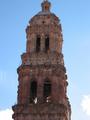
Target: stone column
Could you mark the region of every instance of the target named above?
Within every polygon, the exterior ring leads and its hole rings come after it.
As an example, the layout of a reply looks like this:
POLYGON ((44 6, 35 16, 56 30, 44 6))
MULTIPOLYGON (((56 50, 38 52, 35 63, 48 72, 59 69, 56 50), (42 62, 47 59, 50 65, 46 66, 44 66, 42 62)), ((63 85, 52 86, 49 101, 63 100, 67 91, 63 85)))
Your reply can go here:
POLYGON ((41 51, 44 51, 45 49, 45 37, 43 33, 41 35, 41 51))

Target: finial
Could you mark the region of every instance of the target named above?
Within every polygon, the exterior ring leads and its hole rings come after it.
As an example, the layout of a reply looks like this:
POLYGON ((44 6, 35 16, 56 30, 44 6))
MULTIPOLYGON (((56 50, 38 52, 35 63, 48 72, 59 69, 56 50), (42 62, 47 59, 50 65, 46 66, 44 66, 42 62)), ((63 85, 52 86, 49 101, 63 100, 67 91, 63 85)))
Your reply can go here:
POLYGON ((43 0, 44 3, 45 1, 48 2, 48 0, 43 0))
POLYGON ((49 1, 47 0, 42 0, 45 1, 49 1))
POLYGON ((50 11, 51 3, 47 0, 43 0, 42 7, 42 11, 44 11, 45 12, 50 11))

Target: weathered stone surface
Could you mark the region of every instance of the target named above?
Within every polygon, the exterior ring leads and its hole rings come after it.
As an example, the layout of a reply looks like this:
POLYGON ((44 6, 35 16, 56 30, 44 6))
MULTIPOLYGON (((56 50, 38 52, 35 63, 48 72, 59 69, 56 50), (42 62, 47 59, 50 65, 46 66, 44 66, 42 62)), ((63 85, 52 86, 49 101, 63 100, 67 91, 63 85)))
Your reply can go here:
POLYGON ((14 111, 13 118, 15 120, 71 120, 71 107, 69 101, 67 97, 67 88, 68 84, 67 79, 66 69, 64 65, 64 61, 62 51, 62 45, 63 41, 61 24, 60 23, 59 19, 55 14, 50 12, 50 9, 51 3, 45 0, 42 4, 42 11, 40 12, 36 15, 30 20, 26 30, 27 36, 26 52, 21 55, 22 62, 18 69, 17 68, 19 86, 18 84, 18 91, 17 104, 12 107, 13 111, 14 111))

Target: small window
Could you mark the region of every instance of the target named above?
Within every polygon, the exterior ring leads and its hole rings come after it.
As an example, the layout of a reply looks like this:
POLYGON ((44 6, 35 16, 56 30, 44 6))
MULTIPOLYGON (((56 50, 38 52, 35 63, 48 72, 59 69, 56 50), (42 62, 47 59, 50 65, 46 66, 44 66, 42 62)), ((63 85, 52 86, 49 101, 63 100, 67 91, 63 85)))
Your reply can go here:
POLYGON ((39 52, 40 50, 40 36, 37 36, 36 43, 36 52, 39 52))
POLYGON ((36 81, 32 81, 30 85, 30 102, 36 103, 37 99, 37 82, 36 81))
POLYGON ((49 81, 45 81, 44 86, 44 93, 43 93, 45 101, 48 102, 50 102, 51 92, 51 82, 49 81))
POLYGON ((48 52, 49 48, 49 36, 46 36, 45 39, 45 51, 48 52))

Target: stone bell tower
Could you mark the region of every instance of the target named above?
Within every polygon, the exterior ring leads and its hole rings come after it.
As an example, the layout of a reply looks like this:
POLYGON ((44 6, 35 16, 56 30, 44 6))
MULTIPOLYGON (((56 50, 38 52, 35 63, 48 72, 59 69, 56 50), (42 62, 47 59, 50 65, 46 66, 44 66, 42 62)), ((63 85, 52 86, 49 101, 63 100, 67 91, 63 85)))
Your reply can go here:
POLYGON ((63 44, 62 30, 59 18, 53 13, 50 11, 51 5, 51 4, 48 0, 44 0, 41 5, 42 6, 42 10, 37 14, 33 17, 30 19, 29 24, 26 29, 27 38, 26 51, 26 52, 21 55, 22 63, 17 70, 18 76, 18 83, 19 81, 18 91, 17 104, 12 107, 13 111, 14 111, 13 118, 15 120, 71 120, 71 109, 70 104, 68 100, 67 93, 67 84, 68 86, 66 70, 64 65, 64 61, 62 51, 62 42, 63 44))

